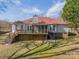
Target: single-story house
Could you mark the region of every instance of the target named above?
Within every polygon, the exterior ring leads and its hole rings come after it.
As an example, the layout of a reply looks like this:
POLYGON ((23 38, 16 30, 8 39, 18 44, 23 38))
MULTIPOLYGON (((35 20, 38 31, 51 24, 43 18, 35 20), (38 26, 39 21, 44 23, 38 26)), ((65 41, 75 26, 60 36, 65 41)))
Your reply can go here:
POLYGON ((62 34, 60 35, 64 36, 62 35, 67 36, 68 32, 68 30, 67 23, 62 20, 56 20, 48 17, 38 16, 33 16, 32 18, 24 20, 25 21, 17 21, 13 23, 12 28, 12 32, 18 32, 31 33, 54 33, 59 35, 62 34), (65 35, 65 34, 66 34, 67 35, 65 35))

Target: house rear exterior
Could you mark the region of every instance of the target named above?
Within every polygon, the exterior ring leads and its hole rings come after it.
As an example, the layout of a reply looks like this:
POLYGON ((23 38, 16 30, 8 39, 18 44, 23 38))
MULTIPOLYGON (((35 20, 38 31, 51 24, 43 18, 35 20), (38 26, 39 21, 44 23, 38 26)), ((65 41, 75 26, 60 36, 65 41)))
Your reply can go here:
POLYGON ((47 17, 37 16, 33 16, 35 17, 22 21, 18 21, 13 23, 12 28, 12 32, 16 32, 27 33, 47 33, 49 38, 52 39, 53 39, 54 36, 55 38, 60 37, 67 38, 68 34, 68 32, 67 23, 61 20, 57 20, 47 17))

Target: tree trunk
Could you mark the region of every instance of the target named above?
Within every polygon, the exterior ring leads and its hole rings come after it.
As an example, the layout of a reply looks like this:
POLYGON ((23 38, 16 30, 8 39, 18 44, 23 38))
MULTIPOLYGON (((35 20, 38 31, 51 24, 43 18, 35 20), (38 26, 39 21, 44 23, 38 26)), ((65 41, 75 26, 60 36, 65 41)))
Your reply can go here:
POLYGON ((76 33, 79 38, 79 33, 78 26, 75 26, 76 33))

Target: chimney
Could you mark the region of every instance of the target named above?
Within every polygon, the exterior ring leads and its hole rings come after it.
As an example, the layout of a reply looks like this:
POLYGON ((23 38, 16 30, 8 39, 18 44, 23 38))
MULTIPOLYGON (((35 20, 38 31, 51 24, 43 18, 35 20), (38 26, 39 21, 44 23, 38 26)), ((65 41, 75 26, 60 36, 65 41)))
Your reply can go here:
POLYGON ((32 21, 33 25, 35 23, 38 23, 38 15, 34 15, 32 21))

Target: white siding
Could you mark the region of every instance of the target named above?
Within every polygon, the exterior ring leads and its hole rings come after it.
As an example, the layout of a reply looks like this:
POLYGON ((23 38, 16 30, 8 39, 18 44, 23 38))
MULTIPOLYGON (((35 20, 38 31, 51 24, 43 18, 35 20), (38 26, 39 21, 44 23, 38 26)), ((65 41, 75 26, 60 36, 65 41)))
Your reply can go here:
POLYGON ((21 24, 17 25, 17 30, 21 30, 21 25, 19 25, 21 24))
POLYGON ((26 30, 25 25, 25 24, 20 25, 24 27, 20 29, 24 30, 22 31, 25 31, 26 30))
POLYGON ((56 25, 56 32, 68 32, 69 30, 66 25, 56 25))
POLYGON ((16 32, 16 27, 13 23, 12 26, 12 32, 16 32))

